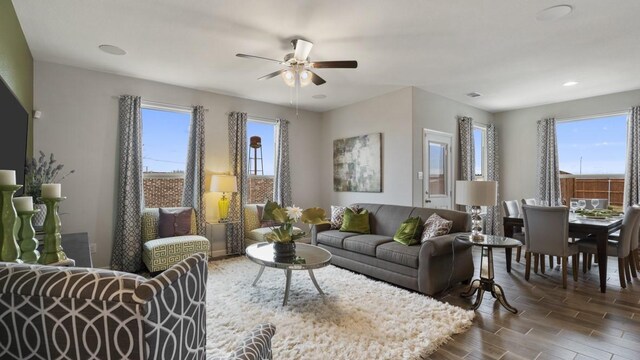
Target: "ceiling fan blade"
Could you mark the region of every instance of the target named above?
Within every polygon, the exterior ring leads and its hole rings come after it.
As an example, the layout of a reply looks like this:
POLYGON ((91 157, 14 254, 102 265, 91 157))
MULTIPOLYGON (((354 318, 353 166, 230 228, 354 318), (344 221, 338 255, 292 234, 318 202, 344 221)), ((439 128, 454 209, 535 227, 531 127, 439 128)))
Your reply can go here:
POLYGON ((324 61, 314 62, 310 63, 310 66, 314 68, 357 68, 358 64, 357 61, 351 60, 347 60, 343 61, 324 61))
POLYGON ((285 71, 285 69, 281 69, 281 70, 276 71, 258 78, 258 80, 264 80, 272 78, 278 76, 285 71))
POLYGON ((304 62, 308 57, 311 50, 313 46, 313 43, 300 39, 293 39, 292 43, 294 47, 294 58, 299 62, 304 62))
POLYGON ((263 57, 259 56, 250 55, 238 53, 238 54, 235 55, 238 57, 250 59, 255 59, 266 60, 276 62, 280 64, 283 64, 283 62, 279 60, 268 58, 263 57))
POLYGON ((326 83, 326 81, 318 75, 311 71, 309 71, 312 75, 311 81, 316 85, 321 85, 325 83, 326 83))

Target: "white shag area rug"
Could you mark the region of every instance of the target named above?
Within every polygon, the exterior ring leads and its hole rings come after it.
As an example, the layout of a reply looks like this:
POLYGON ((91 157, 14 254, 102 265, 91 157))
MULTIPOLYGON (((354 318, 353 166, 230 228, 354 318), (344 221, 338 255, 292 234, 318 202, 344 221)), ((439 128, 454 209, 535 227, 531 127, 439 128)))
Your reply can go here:
POLYGON ((293 271, 289 300, 286 306, 282 306, 285 282, 284 270, 267 267, 257 285, 251 287, 260 266, 242 257, 209 263, 209 273, 207 289, 207 354, 221 356, 229 355, 255 325, 266 322, 273 323, 277 329, 272 342, 273 359, 421 359, 434 351, 454 334, 464 332, 472 323, 474 313, 407 290, 401 289, 334 266, 314 270, 317 281, 326 295, 322 297, 314 287, 307 271, 293 271))

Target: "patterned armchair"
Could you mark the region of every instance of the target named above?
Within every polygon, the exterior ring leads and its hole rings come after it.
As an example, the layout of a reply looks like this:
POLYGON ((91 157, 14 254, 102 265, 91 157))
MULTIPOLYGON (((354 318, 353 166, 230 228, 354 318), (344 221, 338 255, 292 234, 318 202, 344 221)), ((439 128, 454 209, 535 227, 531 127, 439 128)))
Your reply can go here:
MULTIPOLYGON (((53 267, 0 262, 0 359, 132 359, 205 359, 206 333, 206 295, 207 263, 205 254, 194 254, 149 281, 138 275, 101 269, 53 267)), ((271 359, 271 340, 276 328, 269 324, 257 326, 233 355, 231 359, 271 359)))
MULTIPOLYGON (((146 208, 142 214, 142 230, 143 252, 143 260, 148 270, 152 273, 163 271, 182 260, 196 253, 201 252, 208 254, 210 244, 208 239, 202 236, 197 235, 197 231, 195 211, 192 209, 193 213, 191 217, 191 230, 189 235, 171 237, 159 238, 158 234, 159 208, 146 208)), ((184 208, 167 208, 170 209, 186 209, 184 208)))

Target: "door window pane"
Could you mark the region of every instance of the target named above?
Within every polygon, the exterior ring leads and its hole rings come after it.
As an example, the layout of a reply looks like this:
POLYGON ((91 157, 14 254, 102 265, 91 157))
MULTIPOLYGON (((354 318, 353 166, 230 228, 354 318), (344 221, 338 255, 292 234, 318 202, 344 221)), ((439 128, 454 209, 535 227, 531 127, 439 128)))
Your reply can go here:
POLYGON ((438 195, 446 195, 446 175, 445 171, 446 157, 446 144, 434 142, 429 142, 429 167, 428 171, 429 187, 429 193, 431 196, 438 195))

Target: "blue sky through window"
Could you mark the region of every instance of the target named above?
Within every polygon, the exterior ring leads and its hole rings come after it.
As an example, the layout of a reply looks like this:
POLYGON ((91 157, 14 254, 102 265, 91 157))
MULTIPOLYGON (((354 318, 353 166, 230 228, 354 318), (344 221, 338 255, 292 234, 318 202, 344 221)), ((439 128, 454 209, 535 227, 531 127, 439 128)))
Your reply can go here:
MULTIPOLYGON (((258 171, 258 175, 273 176, 274 174, 275 139, 275 124, 271 123, 253 121, 249 120, 247 123, 247 142, 248 152, 247 161, 251 161, 254 156, 254 149, 249 147, 249 139, 253 136, 257 136, 261 137, 263 165, 264 173, 260 174, 258 171)), ((260 151, 258 148, 257 156, 260 157, 260 151)), ((248 168, 253 170, 253 165, 248 168)), ((258 163, 258 170, 260 169, 260 165, 258 163)), ((254 175, 252 171, 250 175, 254 175)))
POLYGON ((474 150, 475 154, 474 153, 474 158, 475 176, 483 175, 483 156, 482 152, 483 138, 483 130, 479 128, 473 127, 474 150))
POLYGON ((560 170, 573 174, 624 174, 626 154, 626 126, 627 114, 603 117, 576 121, 558 122, 556 126, 559 157, 560 170))
POLYGON ((142 108, 142 112, 143 172, 181 172, 185 171, 191 114, 186 112, 165 111, 152 109, 142 108))

